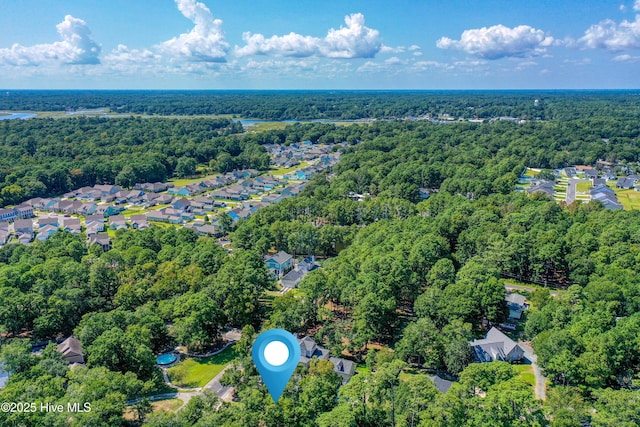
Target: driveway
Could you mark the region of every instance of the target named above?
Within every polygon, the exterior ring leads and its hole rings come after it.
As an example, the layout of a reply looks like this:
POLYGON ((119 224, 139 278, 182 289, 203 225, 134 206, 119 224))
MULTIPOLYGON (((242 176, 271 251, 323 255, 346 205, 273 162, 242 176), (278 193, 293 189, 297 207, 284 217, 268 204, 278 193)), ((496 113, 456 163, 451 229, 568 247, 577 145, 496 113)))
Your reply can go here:
POLYGON ((534 390, 536 399, 545 400, 546 398, 546 379, 543 375, 540 368, 537 363, 537 357, 534 353, 532 348, 529 342, 522 341, 518 341, 518 344, 524 351, 525 358, 530 361, 533 368, 535 379, 535 385, 534 390))

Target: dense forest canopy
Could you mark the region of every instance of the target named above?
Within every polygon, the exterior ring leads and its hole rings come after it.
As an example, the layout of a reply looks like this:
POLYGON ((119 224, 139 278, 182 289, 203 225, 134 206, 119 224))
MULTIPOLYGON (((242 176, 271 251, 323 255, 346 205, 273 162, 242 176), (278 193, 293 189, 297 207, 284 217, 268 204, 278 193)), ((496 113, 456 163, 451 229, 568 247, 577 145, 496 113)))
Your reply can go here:
MULTIPOLYGON (((185 228, 161 227, 116 231, 110 252, 86 245, 84 237, 62 232, 29 246, 10 244, 0 248, 0 360, 13 372, 0 395, 2 401, 48 400, 60 403, 85 399, 95 403, 95 410, 71 418, 71 425, 232 426, 316 426, 320 427, 385 426, 638 426, 640 357, 640 211, 607 211, 600 203, 562 205, 544 196, 514 191, 516 179, 526 167, 554 168, 606 160, 634 170, 640 157, 639 100, 630 93, 549 94, 539 97, 546 117, 520 124, 510 122, 433 124, 427 121, 385 121, 347 126, 320 123, 291 125, 281 130, 243 134, 228 120, 159 118, 32 120, 0 124, 3 152, 1 198, 15 185, 23 189, 39 180, 51 194, 62 189, 47 186, 46 174, 59 168, 61 179, 71 179, 68 161, 81 170, 91 164, 92 153, 115 170, 157 160, 167 178, 173 174, 172 159, 193 158, 201 165, 219 166, 220 156, 231 156, 239 165, 266 168, 264 144, 300 142, 346 142, 340 162, 330 171, 314 176, 299 196, 263 208, 233 225, 231 255, 215 240, 185 228), (219 340, 228 326, 243 328, 232 367, 222 376, 222 384, 235 387, 237 400, 227 404, 208 392, 194 397, 179 412, 167 413, 136 404, 129 406, 140 415, 136 421, 122 418, 127 402, 164 391, 161 374, 154 366, 154 354, 181 344, 198 351, 219 340), (318 360, 298 369, 277 405, 273 404, 251 361, 251 346, 257 332, 273 326, 308 335, 329 350, 358 364, 358 371, 345 386, 328 361, 318 360), (504 362, 471 363, 469 341, 484 336, 489 325, 499 325, 506 320, 504 277, 543 285, 528 296, 531 306, 514 337, 530 341, 549 383, 544 401, 535 398, 532 387, 520 369, 504 362), (323 266, 307 274, 296 290, 280 295, 262 256, 280 249, 299 257, 315 254, 323 266), (87 367, 68 370, 52 344, 35 357, 27 341, 54 339, 74 334, 86 349, 87 367), (437 372, 457 381, 442 394, 427 375, 437 372), (430 198, 422 200, 420 188, 429 190, 430 198)), ((10 413, 6 425, 65 425, 68 414, 10 413)), ((485 101, 500 111, 513 101, 508 94, 485 101)), ((178 95, 155 93, 139 102, 163 106, 155 97, 178 95)), ((44 105, 69 94, 52 92, 49 99, 32 98, 44 105)), ((448 99, 461 107, 477 92, 448 99)), ((296 101, 320 106, 313 93, 296 101)), ((78 96, 121 96, 127 93, 91 93, 78 96)), ((390 100, 411 109, 411 101, 390 100)), ((195 108, 202 93, 192 93, 195 108)))
POLYGON ((638 91, 531 91, 523 90, 501 91, 81 91, 5 91, 0 97, 0 110, 60 111, 105 108, 113 112, 143 114, 177 115, 230 114, 246 118, 277 120, 304 120, 325 119, 348 120, 368 118, 384 119, 411 116, 448 114, 454 117, 485 118, 504 116, 533 119, 538 118, 550 120, 574 119, 596 115, 638 117, 638 91))

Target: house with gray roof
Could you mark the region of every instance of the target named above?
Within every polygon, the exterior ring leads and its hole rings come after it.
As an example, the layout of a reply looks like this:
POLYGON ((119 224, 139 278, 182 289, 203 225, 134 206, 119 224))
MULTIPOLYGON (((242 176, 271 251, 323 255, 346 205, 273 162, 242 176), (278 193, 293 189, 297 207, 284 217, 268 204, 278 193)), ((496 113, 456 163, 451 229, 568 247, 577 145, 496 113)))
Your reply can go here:
POLYGON ((523 312, 527 309, 529 305, 526 302, 525 296, 512 292, 508 292, 505 297, 506 304, 509 311, 509 319, 520 320, 522 317, 523 312))
POLYGON ((541 193, 545 194, 551 198, 553 198, 554 194, 554 189, 555 183, 550 181, 539 181, 539 182, 527 189, 527 193, 532 194, 537 193, 541 193))
POLYGON ((33 233, 33 221, 30 219, 19 219, 14 222, 14 230, 16 234, 21 233, 33 233))
POLYGON ((316 358, 329 361, 334 365, 334 372, 341 376, 343 384, 346 384, 355 372, 355 364, 353 361, 341 358, 330 356, 329 350, 319 346, 317 344, 311 337, 307 336, 298 339, 301 349, 301 355, 299 363, 303 364, 304 366, 308 367, 311 359, 316 358))
POLYGON ((275 254, 265 256, 264 259, 266 264, 269 269, 274 271, 277 276, 281 276, 287 272, 292 268, 293 257, 289 254, 283 251, 280 251, 275 254))
POLYGON ((306 272, 303 270, 294 269, 290 271, 281 279, 281 283, 284 288, 296 288, 300 282, 304 277, 306 272))
POLYGON ((493 326, 489 331, 484 339, 476 340, 469 343, 470 344, 475 362, 481 362, 504 361, 513 362, 521 360, 524 356, 524 350, 518 344, 493 326))
POLYGON ((81 344, 79 340, 72 336, 65 340, 57 346, 57 351, 61 353, 65 361, 69 363, 84 363, 84 357, 81 344))

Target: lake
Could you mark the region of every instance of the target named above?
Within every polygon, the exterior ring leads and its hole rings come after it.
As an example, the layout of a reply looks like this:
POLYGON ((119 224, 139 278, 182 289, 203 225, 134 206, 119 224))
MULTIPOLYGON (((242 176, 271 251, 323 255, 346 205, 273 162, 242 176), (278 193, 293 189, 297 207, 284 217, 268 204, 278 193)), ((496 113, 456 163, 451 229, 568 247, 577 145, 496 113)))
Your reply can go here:
POLYGON ((13 112, 7 111, 0 111, 0 120, 26 119, 33 118, 37 116, 36 114, 32 113, 13 112))

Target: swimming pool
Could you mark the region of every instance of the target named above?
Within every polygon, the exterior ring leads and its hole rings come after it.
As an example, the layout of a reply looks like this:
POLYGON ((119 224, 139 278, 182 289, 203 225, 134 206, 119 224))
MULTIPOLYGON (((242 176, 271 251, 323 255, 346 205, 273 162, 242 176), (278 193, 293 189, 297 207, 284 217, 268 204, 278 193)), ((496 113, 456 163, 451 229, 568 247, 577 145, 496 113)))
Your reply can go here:
POLYGON ((157 364, 162 365, 168 365, 174 363, 177 359, 177 358, 174 354, 170 353, 166 353, 159 356, 158 356, 156 360, 157 364))

